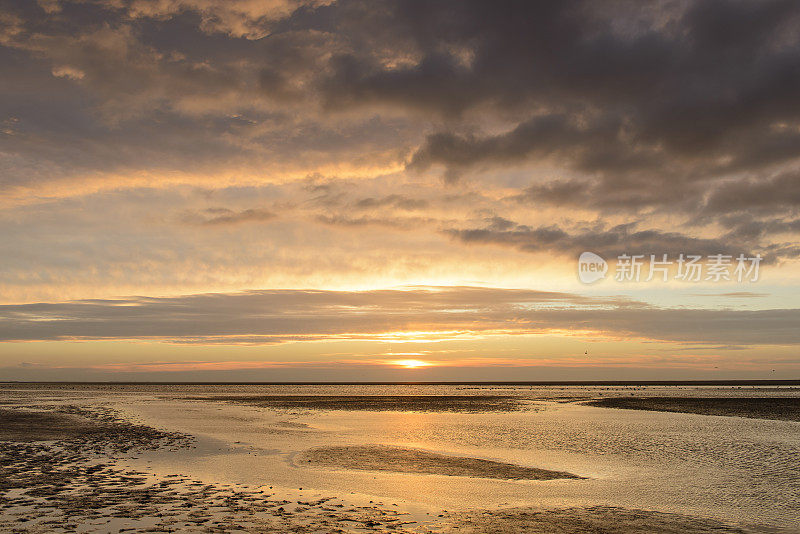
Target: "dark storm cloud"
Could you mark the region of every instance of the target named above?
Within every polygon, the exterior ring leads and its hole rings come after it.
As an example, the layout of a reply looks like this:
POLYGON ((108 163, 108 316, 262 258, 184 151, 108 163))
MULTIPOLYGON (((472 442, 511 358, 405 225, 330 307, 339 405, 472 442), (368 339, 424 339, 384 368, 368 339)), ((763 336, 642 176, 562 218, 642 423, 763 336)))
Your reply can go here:
POLYGON ((620 298, 590 298, 564 293, 467 287, 448 287, 354 292, 278 290, 228 294, 210 294, 163 298, 138 297, 124 300, 99 300, 0 306, 0 339, 7 341, 75 339, 162 339, 180 342, 277 343, 303 339, 363 338, 382 333, 423 328, 428 331, 490 332, 494 330, 524 334, 559 329, 581 330, 686 343, 735 345, 800 344, 800 311, 792 309, 748 311, 684 309, 663 309, 620 298))

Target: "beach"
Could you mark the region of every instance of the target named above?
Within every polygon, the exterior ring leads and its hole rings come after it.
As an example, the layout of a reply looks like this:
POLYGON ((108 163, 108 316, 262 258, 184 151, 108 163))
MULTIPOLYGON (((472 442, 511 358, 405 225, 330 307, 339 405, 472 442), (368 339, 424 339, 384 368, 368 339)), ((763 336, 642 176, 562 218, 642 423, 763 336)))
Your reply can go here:
POLYGON ((800 0, 487 1, 474 0, 0 0, 0 533, 354 533, 455 534, 800 534, 800 0))
POLYGON ((800 482, 795 456, 800 448, 800 427, 792 415, 800 390, 794 386, 774 388, 699 387, 390 385, 203 385, 3 384, 0 388, 0 529, 4 532, 365 532, 445 533, 450 532, 797 532, 800 513, 795 497, 800 482), (715 406, 715 414, 698 413, 698 405, 715 406))

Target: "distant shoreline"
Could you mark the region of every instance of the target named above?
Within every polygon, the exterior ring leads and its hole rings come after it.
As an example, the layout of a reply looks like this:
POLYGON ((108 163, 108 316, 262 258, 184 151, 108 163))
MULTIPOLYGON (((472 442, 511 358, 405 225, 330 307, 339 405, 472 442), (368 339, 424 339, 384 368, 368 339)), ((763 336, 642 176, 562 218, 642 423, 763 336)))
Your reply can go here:
POLYGON ((646 380, 642 381, 376 381, 354 381, 350 382, 334 381, 329 382, 309 381, 242 382, 238 381, 10 381, 0 380, 0 385, 50 384, 55 385, 211 385, 463 385, 486 386, 771 386, 800 386, 800 378, 790 380, 699 380, 661 381, 646 380))

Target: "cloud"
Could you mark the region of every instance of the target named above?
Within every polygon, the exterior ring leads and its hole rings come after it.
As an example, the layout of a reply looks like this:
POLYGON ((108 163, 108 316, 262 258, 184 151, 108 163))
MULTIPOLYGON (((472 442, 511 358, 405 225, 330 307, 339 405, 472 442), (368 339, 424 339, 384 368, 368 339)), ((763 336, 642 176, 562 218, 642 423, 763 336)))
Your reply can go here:
POLYGON ((445 180, 453 182, 466 173, 476 175, 490 167, 507 168, 524 164, 557 167, 580 177, 530 186, 528 197, 558 204, 571 192, 565 204, 635 210, 653 206, 691 211, 710 195, 708 209, 751 206, 750 197, 731 185, 732 203, 721 197, 727 190, 713 182, 751 173, 742 189, 755 188, 752 205, 785 207, 793 198, 770 196, 769 170, 795 162, 800 148, 800 106, 795 95, 800 87, 800 38, 791 26, 800 16, 798 5, 780 0, 756 3, 717 1, 712 2, 613 4, 601 14, 586 2, 563 2, 556 6, 529 5, 520 9, 483 9, 468 2, 448 6, 448 22, 441 7, 415 6, 414 14, 430 22, 416 29, 413 41, 422 60, 408 67, 373 68, 368 77, 349 61, 343 80, 350 80, 358 101, 378 99, 422 106, 447 114, 470 115, 470 119, 430 134, 408 161, 411 171, 443 166, 445 180), (470 50, 466 67, 459 62, 461 46, 470 50), (426 69, 427 60, 451 66, 426 69), (447 63, 441 56, 443 50, 452 50, 447 63), (471 115, 495 119, 482 122, 471 115))
POLYGON ((776 176, 761 180, 751 179, 732 181, 722 184, 710 193, 705 206, 706 211, 715 213, 736 211, 761 212, 767 211, 773 214, 778 210, 789 208, 796 211, 800 208, 800 171, 780 173, 776 176))
POLYGON ((556 180, 533 185, 510 198, 524 205, 547 205, 600 210, 608 214, 621 209, 630 212, 662 212, 687 214, 693 224, 700 226, 714 220, 731 229, 730 234, 749 232, 754 235, 759 234, 798 233, 800 225, 789 217, 797 215, 800 208, 800 176, 795 169, 768 176, 751 176, 709 182, 699 181, 677 181, 668 187, 653 181, 621 181, 576 179, 556 180))
POLYGON ((233 175, 242 182, 279 181, 284 174, 299 176, 335 165, 340 169, 384 168, 398 160, 404 125, 395 120, 389 127, 378 118, 359 116, 330 119, 319 116, 302 79, 323 67, 314 62, 336 43, 336 33, 273 27, 299 9, 312 9, 320 3, 228 1, 137 1, 129 3, 103 2, 61 2, 61 9, 47 12, 34 2, 11 2, 0 7, 0 13, 11 27, 0 34, 0 64, 7 82, 0 91, 0 121, 15 119, 13 135, 4 136, 4 149, 0 161, 0 189, 38 195, 54 183, 96 180, 110 189, 136 183, 131 177, 149 173, 175 181, 179 170, 185 183, 198 174, 233 175), (297 106, 289 106, 279 91, 266 91, 263 82, 269 69, 275 72, 285 92, 301 92, 297 106), (265 31, 271 38, 252 39, 265 31))
POLYGON ((284 290, 254 291, 232 294, 206 294, 158 298, 139 297, 113 300, 101 299, 71 302, 0 306, 0 339, 6 341, 112 339, 164 340, 182 343, 250 343, 265 344, 298 341, 341 339, 392 339, 399 332, 429 332, 420 336, 457 337, 461 335, 530 334, 567 330, 611 336, 637 337, 674 342, 723 345, 794 345, 800 343, 800 313, 794 309, 748 311, 658 308, 627 299, 611 297, 584 297, 567 293, 471 287, 443 287, 366 291, 316 291, 284 290))
MULTIPOLYGON (((323 161, 408 161, 410 170, 445 165, 450 182, 469 169, 547 161, 582 175, 607 206, 655 201, 652 190, 669 186, 676 191, 661 203, 678 203, 681 197, 702 195, 708 190, 696 181, 764 168, 795 159, 799 148, 800 37, 795 30, 800 10, 794 2, 770 0, 753 4, 729 1, 611 3, 601 10, 591 2, 571 0, 553 4, 448 0, 431 4, 407 0, 394 0, 377 5, 363 1, 138 0, 131 2, 62 2, 56 10, 50 4, 12 3, 3 8, 9 28, 0 37, 0 62, 15 81, 2 96, 8 110, 22 111, 18 131, 7 153, 42 166, 34 175, 41 181, 53 174, 237 166, 257 168, 280 161, 299 172, 314 172, 323 161)), ((14 160, 5 180, 25 181, 31 170, 14 160)))
POLYGON ((748 291, 732 291, 734 292, 712 293, 696 293, 692 296, 707 297, 739 298, 760 298, 769 296, 769 294, 765 293, 752 292, 748 291))
POLYGON ((323 1, 315 2, 303 2, 291 0, 134 0, 127 4, 127 16, 136 19, 147 19, 162 20, 175 18, 188 14, 196 15, 200 19, 199 28, 210 34, 220 33, 237 38, 258 39, 268 35, 273 24, 285 18, 298 8, 304 5, 312 6, 328 3, 323 1))
POLYGON ((705 256, 716 254, 737 255, 741 253, 752 255, 750 251, 733 241, 718 239, 698 238, 676 232, 664 232, 657 230, 637 230, 635 222, 608 228, 599 227, 578 229, 570 232, 556 225, 531 227, 496 217, 487 220, 485 227, 460 229, 446 229, 445 233, 466 244, 485 244, 511 247, 527 252, 547 252, 568 255, 576 257, 583 251, 591 250, 607 258, 616 257, 623 254, 667 254, 672 257, 676 257, 680 254, 695 254, 705 256))
POLYGON ((624 251, 761 252, 772 260, 798 259, 798 170, 800 162, 800 6, 788 0, 608 1, 525 2, 468 0, 416 1, 173 0, 65 1, 56 2, 5 1, 0 8, 0 192, 0 248, 5 259, 1 289, 8 300, 67 299, 84 290, 87 295, 152 294, 265 287, 374 287, 424 280, 446 283, 450 276, 503 286, 526 272, 527 252, 538 251, 559 261, 585 249, 612 255, 624 251), (490 262, 477 244, 497 244, 490 262), (194 225, 224 229, 201 232, 194 225))
POLYGON ((436 219, 420 217, 393 217, 389 216, 379 217, 370 217, 366 216, 354 217, 343 214, 329 215, 320 214, 315 217, 315 221, 330 226, 353 228, 375 226, 381 226, 391 228, 409 230, 418 229, 422 227, 440 223, 436 219))
POLYGON ((262 208, 253 208, 236 211, 226 208, 208 208, 199 213, 188 213, 184 215, 183 220, 189 223, 212 226, 233 225, 250 222, 261 222, 273 219, 277 216, 270 211, 262 208))
POLYGON ((465 169, 478 165, 510 165, 529 158, 545 159, 552 157, 561 163, 582 171, 624 172, 635 169, 648 169, 663 163, 663 156, 654 149, 628 146, 621 138, 624 133, 620 121, 613 117, 596 119, 587 125, 585 118, 560 114, 549 114, 534 117, 501 134, 482 137, 449 133, 430 134, 423 145, 413 155, 407 167, 413 170, 425 170, 435 164, 442 164, 451 169, 465 169))
POLYGON ((393 207, 409 211, 421 210, 429 206, 429 202, 423 199, 410 198, 402 195, 394 194, 381 197, 368 197, 358 200, 355 204, 356 207, 362 209, 369 209, 389 207, 393 207))

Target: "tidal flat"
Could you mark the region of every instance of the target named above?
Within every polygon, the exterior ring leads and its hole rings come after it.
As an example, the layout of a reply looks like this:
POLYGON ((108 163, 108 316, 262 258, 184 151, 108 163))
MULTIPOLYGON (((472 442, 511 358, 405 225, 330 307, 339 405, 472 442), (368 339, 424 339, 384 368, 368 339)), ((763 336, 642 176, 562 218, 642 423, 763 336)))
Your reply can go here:
POLYGON ((798 391, 718 388, 458 386, 389 386, 75 385, 3 384, 0 388, 0 532, 392 532, 426 534, 462 532, 708 533, 798 532, 800 513, 795 497, 800 487, 796 458, 800 448, 800 428, 795 420, 756 417, 770 404, 783 413, 797 402, 798 391), (735 408, 724 415, 616 409, 640 398, 659 403, 661 398, 680 399, 684 405, 715 403, 735 408), (745 415, 740 406, 757 407, 745 415))
POLYGON ((790 421, 800 421, 800 397, 761 397, 749 398, 733 397, 729 398, 711 397, 615 397, 589 401, 585 404, 596 407, 698 414, 716 416, 741 417, 757 419, 768 419, 790 421))
POLYGON ((257 396, 239 395, 220 395, 201 397, 188 397, 189 400, 228 402, 256 406, 286 409, 394 411, 453 412, 473 413, 484 412, 509 411, 519 409, 522 405, 522 401, 519 397, 504 395, 329 395, 261 395, 257 396))

